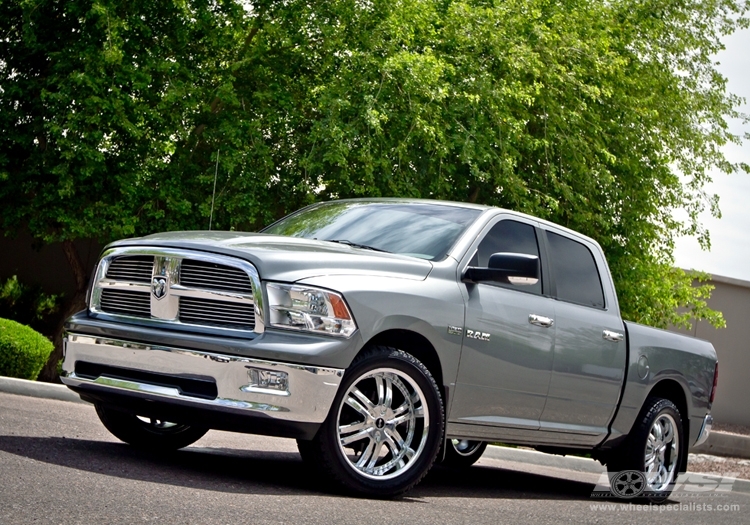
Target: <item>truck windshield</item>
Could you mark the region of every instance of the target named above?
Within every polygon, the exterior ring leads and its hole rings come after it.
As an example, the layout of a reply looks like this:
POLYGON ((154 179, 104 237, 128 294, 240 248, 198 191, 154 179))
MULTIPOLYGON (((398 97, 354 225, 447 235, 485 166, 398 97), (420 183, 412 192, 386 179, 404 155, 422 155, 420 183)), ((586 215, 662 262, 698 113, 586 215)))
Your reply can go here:
POLYGON ((299 237, 340 243, 357 247, 433 260, 442 259, 465 228, 477 218, 481 210, 447 204, 429 203, 406 203, 355 201, 339 201, 313 205, 290 215, 264 229, 262 233, 299 237))

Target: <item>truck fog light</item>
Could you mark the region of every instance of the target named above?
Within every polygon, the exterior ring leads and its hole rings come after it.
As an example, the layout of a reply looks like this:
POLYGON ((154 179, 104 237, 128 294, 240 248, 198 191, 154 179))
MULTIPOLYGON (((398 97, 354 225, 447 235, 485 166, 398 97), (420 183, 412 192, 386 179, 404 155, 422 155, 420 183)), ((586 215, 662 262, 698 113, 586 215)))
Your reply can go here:
POLYGON ((289 385, 288 374, 285 372, 253 368, 248 367, 248 374, 249 384, 241 388, 246 392, 252 392, 282 395, 289 395, 289 385))

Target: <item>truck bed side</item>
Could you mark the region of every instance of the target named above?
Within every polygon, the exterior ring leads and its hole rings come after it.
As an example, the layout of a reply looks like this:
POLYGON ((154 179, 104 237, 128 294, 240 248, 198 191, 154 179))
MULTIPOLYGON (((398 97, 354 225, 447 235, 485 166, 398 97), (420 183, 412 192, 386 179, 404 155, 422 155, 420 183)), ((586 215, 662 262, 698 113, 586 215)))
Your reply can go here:
POLYGON ((710 398, 716 364, 716 353, 710 342, 630 322, 625 322, 629 344, 627 371, 620 407, 612 423, 610 436, 602 448, 614 447, 622 441, 630 431, 645 401, 650 394, 659 395, 671 394, 671 398, 682 396, 673 402, 684 412, 685 434, 688 438, 688 443, 691 447, 698 438, 703 419, 710 409, 710 398))

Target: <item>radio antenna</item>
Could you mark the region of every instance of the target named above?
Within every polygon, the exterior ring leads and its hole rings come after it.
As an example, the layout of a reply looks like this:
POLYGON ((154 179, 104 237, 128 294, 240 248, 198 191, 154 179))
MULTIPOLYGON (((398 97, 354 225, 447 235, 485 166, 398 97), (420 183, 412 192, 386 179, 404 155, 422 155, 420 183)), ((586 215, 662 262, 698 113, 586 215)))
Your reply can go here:
POLYGON ((212 218, 214 209, 215 195, 217 177, 218 173, 220 149, 217 149, 217 154, 213 190, 211 206, 209 226, 209 232, 212 228, 212 218))

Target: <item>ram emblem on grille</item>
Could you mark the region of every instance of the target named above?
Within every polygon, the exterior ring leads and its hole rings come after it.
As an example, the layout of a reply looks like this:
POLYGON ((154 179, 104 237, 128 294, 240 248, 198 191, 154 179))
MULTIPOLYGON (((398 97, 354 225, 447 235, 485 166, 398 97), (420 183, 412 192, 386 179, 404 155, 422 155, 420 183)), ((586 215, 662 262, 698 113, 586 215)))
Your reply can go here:
POLYGON ((154 277, 152 283, 152 292, 153 296, 157 299, 162 299, 166 294, 166 287, 167 283, 165 277, 154 277))

